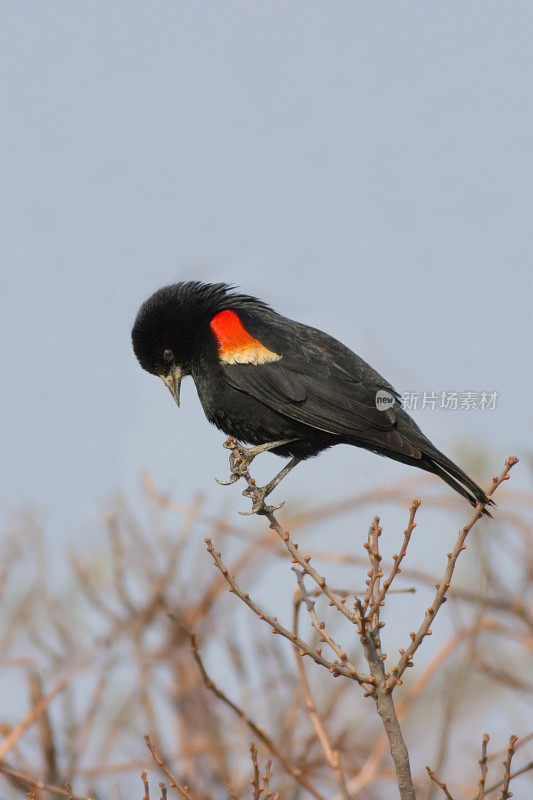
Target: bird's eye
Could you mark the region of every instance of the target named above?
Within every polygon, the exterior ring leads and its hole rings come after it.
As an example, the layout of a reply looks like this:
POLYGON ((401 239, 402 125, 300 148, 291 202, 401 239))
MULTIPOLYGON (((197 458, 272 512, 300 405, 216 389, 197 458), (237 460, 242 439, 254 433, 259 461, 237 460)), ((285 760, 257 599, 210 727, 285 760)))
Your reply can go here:
POLYGON ((163 359, 168 363, 170 363, 174 361, 174 355, 172 351, 173 350, 167 349, 163 351, 163 359))

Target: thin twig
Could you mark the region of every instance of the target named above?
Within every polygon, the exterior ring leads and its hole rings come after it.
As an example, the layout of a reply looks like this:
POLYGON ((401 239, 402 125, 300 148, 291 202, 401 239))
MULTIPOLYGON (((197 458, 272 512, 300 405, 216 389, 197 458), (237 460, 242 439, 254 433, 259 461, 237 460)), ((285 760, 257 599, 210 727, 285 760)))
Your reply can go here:
MULTIPOLYGON (((332 747, 325 727, 321 720, 316 708, 311 692, 305 671, 302 653, 295 647, 294 652, 305 704, 329 765, 334 775, 341 794, 344 800, 350 800, 350 797, 341 765, 339 752, 332 747)), ((295 592, 293 607, 293 631, 297 636, 298 630, 298 623, 299 609, 302 599, 312 606, 306 605, 312 616, 314 612, 314 603, 304 596, 305 589, 303 577, 303 572, 294 567, 293 568, 297 576, 299 588, 295 592)), ((318 623, 317 628, 319 634, 325 634, 325 630, 318 623)))
POLYGON ((498 798, 498 800, 508 800, 512 794, 509 790, 509 785, 512 777, 511 770, 511 764, 516 748, 516 744, 519 738, 515 735, 512 735, 509 740, 507 755, 505 761, 503 762, 504 768, 504 775, 501 793, 498 798))
POLYGON ((336 676, 341 675, 353 679, 362 684, 373 685, 374 681, 371 676, 361 675, 356 671, 349 669, 341 664, 328 661, 321 653, 309 647, 307 643, 292 633, 280 623, 276 617, 271 615, 250 598, 249 594, 239 587, 234 577, 228 570, 222 560, 220 552, 215 551, 211 539, 205 538, 208 551, 230 587, 230 591, 236 595, 262 620, 266 621, 276 633, 280 634, 307 654, 318 664, 325 667, 336 676))
POLYGON ((39 700, 27 713, 23 718, 5 737, 0 746, 0 762, 23 734, 45 711, 58 694, 64 690, 71 680, 74 669, 71 667, 50 692, 39 700))
MULTIPOLYGON (((357 672, 356 666, 349 660, 345 651, 333 638, 327 630, 324 622, 318 619, 315 609, 315 601, 311 599, 306 589, 304 581, 304 572, 293 565, 293 570, 297 578, 298 586, 298 598, 303 601, 310 616, 312 626, 314 627, 318 634, 320 642, 326 642, 337 656, 341 663, 351 671, 352 675, 357 672)), ((297 631, 293 625, 292 635, 297 635, 297 631)), ((336 666, 340 663, 337 659, 332 663, 336 666)), ((316 652, 320 655, 322 651, 319 647, 316 652)), ((300 655, 305 655, 307 651, 302 651, 300 655)))
MULTIPOLYGON (((517 777, 529 771, 533 770, 533 761, 530 761, 523 767, 513 772, 510 776, 510 781, 517 777)), ((485 790, 486 796, 502 786, 502 780, 498 781, 485 790)), ((513 795, 508 795, 510 798, 513 795)))
POLYGON ((485 796, 485 784, 488 770, 487 759, 487 748, 490 737, 487 733, 483 734, 481 757, 479 762, 480 768, 480 776, 478 784, 478 791, 477 800, 484 800, 485 796))
MULTIPOLYGON (((58 772, 55 740, 52 725, 48 711, 49 709, 45 708, 38 721, 39 735, 43 756, 43 760, 46 765, 46 781, 51 784, 56 784, 58 777, 58 772)), ((31 668, 28 675, 28 679, 31 699, 34 708, 44 697, 42 680, 40 675, 35 669, 31 668)))
MULTIPOLYGON (((450 585, 454 570, 459 554, 466 549, 465 541, 469 532, 482 516, 485 508, 484 504, 478 504, 469 521, 460 531, 453 549, 447 556, 448 561, 442 581, 436 584, 436 591, 433 602, 426 612, 424 619, 417 632, 411 632, 411 643, 402 654, 396 667, 391 670, 393 674, 386 685, 389 692, 399 683, 406 668, 412 663, 412 659, 416 651, 430 631, 430 626, 442 604, 447 601, 446 595, 450 585)), ((519 460, 515 457, 510 457, 505 461, 505 466, 500 475, 494 477, 486 497, 490 499, 495 491, 504 481, 508 480, 510 470, 519 460)))
MULTIPOLYGON (((302 557, 298 550, 298 545, 292 542, 288 531, 283 530, 272 511, 265 507, 264 514, 269 520, 270 528, 276 532, 293 559, 316 583, 337 610, 353 623, 357 625, 357 617, 328 586, 325 578, 318 573, 310 564, 310 556, 302 557)), ((229 437, 224 446, 231 450, 230 457, 230 466, 241 459, 241 447, 234 438, 229 437)), ((256 487, 256 482, 247 469, 240 468, 237 475, 244 478, 252 495, 256 487)))
POLYGON ((4 762, 0 762, 0 772, 16 783, 18 787, 24 788, 25 791, 29 791, 31 788, 49 792, 58 796, 67 798, 70 800, 93 800, 91 796, 84 797, 73 794, 71 789, 49 784, 32 776, 14 769, 4 762))
POLYGON ((415 517, 417 510, 421 504, 421 500, 415 499, 410 506, 410 516, 407 528, 404 531, 404 539, 398 554, 393 554, 393 563, 389 575, 384 581, 381 589, 376 598, 375 603, 377 606, 381 606, 385 599, 386 594, 391 591, 390 587, 395 578, 401 571, 401 564, 406 554, 408 545, 413 531, 416 526, 415 517))
POLYGON ((176 789, 181 796, 186 800, 194 800, 192 796, 189 793, 188 788, 190 787, 180 785, 175 777, 165 764, 156 751, 148 735, 145 735, 145 741, 154 761, 159 767, 169 780, 169 786, 176 789))
MULTIPOLYGON (((468 627, 459 631, 446 641, 432 657, 397 705, 397 715, 401 721, 416 699, 424 697, 423 692, 445 662, 456 650, 459 645, 472 634, 473 627, 468 627)), ((348 787, 351 794, 355 796, 373 781, 376 776, 386 751, 387 738, 384 730, 378 737, 363 766, 355 778, 350 781, 348 787)), ((495 620, 485 619, 482 625, 484 631, 492 631, 495 627, 495 620)))
POLYGON ((252 796, 253 800, 260 800, 262 790, 260 784, 259 767, 257 757, 257 750, 253 742, 252 742, 250 746, 250 752, 252 763, 253 774, 251 783, 252 787, 252 796))
POLYGON ((300 770, 290 763, 270 737, 233 701, 221 690, 209 676, 206 670, 196 642, 195 634, 186 629, 170 612, 169 617, 184 631, 190 640, 192 652, 199 669, 203 681, 206 687, 231 709, 269 749, 278 760, 287 773, 313 795, 318 800, 325 800, 324 796, 314 788, 300 770))
POLYGON ((145 768, 141 773, 141 779, 143 783, 144 791, 144 795, 143 800, 151 800, 150 795, 149 785, 147 775, 147 771, 145 768))
POLYGON ((447 787, 446 783, 439 781, 431 770, 429 766, 425 767, 430 778, 443 792, 446 800, 454 800, 453 796, 450 793, 447 787))

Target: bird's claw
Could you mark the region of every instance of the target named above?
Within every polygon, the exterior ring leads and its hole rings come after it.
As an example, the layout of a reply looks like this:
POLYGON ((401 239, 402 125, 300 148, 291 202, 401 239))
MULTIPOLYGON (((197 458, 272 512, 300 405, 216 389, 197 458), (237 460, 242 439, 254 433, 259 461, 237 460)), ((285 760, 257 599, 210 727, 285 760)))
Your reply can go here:
POLYGON ((229 460, 231 476, 227 481, 216 479, 220 485, 230 485, 234 483, 240 478, 246 476, 249 467, 253 459, 257 453, 252 451, 256 448, 246 448, 239 444, 233 437, 229 437, 224 443, 224 448, 231 450, 229 460))
POLYGON ((257 455, 270 451, 294 441, 293 439, 288 439, 269 442, 260 445, 245 447, 232 437, 229 437, 224 444, 224 448, 229 449, 233 451, 237 451, 238 455, 247 466, 249 466, 257 455))
POLYGON ((263 499, 260 498, 259 500, 254 500, 251 511, 239 511, 238 513, 243 516, 248 516, 256 514, 261 515, 267 515, 273 513, 283 507, 286 501, 283 501, 276 505, 269 505, 265 504, 263 499))
POLYGON ((254 458, 261 453, 274 449, 288 443, 293 440, 281 440, 247 448, 239 443, 232 437, 228 437, 223 446, 231 451, 229 458, 231 476, 227 481, 216 479, 220 485, 231 485, 244 476, 249 484, 242 494, 252 500, 252 510, 238 513, 246 516, 256 514, 269 514, 281 508, 285 502, 275 505, 267 505, 264 500, 276 486, 278 481, 274 481, 262 487, 257 487, 254 480, 249 475, 248 470, 254 458))
POLYGON ((269 493, 269 485, 262 487, 252 486, 248 486, 242 493, 243 496, 248 497, 252 500, 252 509, 249 511, 239 513, 244 516, 256 514, 261 514, 266 515, 275 512, 284 506, 285 500, 276 505, 266 505, 265 500, 269 493))
POLYGON ((229 479, 228 480, 224 480, 216 478, 215 479, 218 484, 222 486, 225 486, 230 485, 234 483, 238 480, 240 476, 233 473, 232 473, 229 479))

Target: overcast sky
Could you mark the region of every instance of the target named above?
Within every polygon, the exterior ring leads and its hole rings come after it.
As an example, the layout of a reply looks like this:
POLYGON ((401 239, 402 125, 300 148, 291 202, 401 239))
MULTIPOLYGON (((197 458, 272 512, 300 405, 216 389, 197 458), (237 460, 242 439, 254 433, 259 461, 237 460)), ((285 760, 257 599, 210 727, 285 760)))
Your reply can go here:
MULTIPOLYGON (((487 483, 510 453, 523 457, 511 485, 531 488, 532 417, 533 7, 532 2, 305 0, 126 1, 0 0, 1 197, 0 326, 1 399, 0 446, 0 521, 6 526, 18 509, 31 505, 43 522, 58 574, 66 575, 64 550, 76 544, 86 554, 102 536, 99 516, 111 496, 121 490, 139 508, 139 473, 149 467, 161 488, 183 503, 201 488, 211 511, 223 508, 237 521, 236 510, 249 507, 238 487, 220 488, 213 479, 227 473, 223 436, 205 421, 191 379, 184 382, 179 410, 160 380, 140 370, 131 350, 130 331, 139 304, 158 287, 182 279, 231 282, 271 303, 279 312, 332 333, 366 359, 401 392, 499 392, 495 410, 420 410, 412 415, 434 443, 487 483)), ((274 495, 300 505, 316 504, 412 474, 409 468, 355 448, 338 447, 300 466, 274 495)), ((382 514, 384 551, 396 549, 408 516, 397 508, 372 506, 316 532, 315 545, 358 550, 372 515, 382 514)), ((410 565, 437 570, 469 508, 459 499, 456 513, 436 514, 423 506, 418 514, 417 544, 410 549, 410 565)), ((497 705, 490 721, 490 732, 504 741, 510 730, 528 731, 531 719, 528 705, 497 705)), ((258 589, 275 614, 293 588, 284 563, 258 589)), ((416 619, 427 600, 423 590, 402 600, 391 636, 404 644, 406 620, 416 619)), ((282 463, 269 454, 253 469, 259 479, 270 477, 282 463)), ((5 714, 27 702, 23 684, 10 687, 5 714)), ((421 658, 427 659, 447 631, 445 619, 421 658)), ((458 577, 469 582, 473 564, 467 552, 458 577)), ((457 739, 457 756, 470 759, 471 741, 457 739)), ((253 520, 249 528, 263 531, 261 520, 253 520)))
MULTIPOLYGON (((2 58, 0 346, 2 370, 1 497, 3 520, 28 501, 38 509, 56 540, 69 543, 90 530, 100 506, 118 488, 133 497, 141 468, 150 467, 161 485, 183 501, 202 486, 213 504, 244 503, 237 489, 221 490, 212 477, 224 473, 223 437, 205 421, 190 380, 184 386, 180 411, 161 382, 139 369, 130 347, 130 328, 139 304, 157 287, 183 278, 232 282, 270 302, 280 312, 333 333, 376 367, 400 391, 499 391, 496 411, 418 411, 415 419, 442 449, 466 463, 479 448, 489 453, 488 478, 510 452, 525 456, 531 448, 532 271, 531 266, 533 5, 519 2, 236 2, 15 2, 1 3, 0 43, 2 58)), ((336 496, 408 473, 409 469, 352 448, 336 448, 291 475, 285 492, 299 499, 336 496)), ((530 485, 530 473, 524 465, 514 485, 530 485)), ((267 457, 265 477, 279 463, 267 457)))

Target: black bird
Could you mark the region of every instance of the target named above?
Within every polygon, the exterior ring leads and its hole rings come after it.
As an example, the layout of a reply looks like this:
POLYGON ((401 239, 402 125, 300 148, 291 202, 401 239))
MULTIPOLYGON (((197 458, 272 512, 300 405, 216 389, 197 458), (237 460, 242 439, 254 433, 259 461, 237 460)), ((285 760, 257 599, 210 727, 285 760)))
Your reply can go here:
POLYGON ((401 406, 400 397, 393 387, 366 362, 344 345, 324 332, 281 316, 259 299, 232 291, 233 287, 220 283, 182 282, 157 290, 139 309, 132 332, 133 349, 140 364, 147 371, 162 378, 179 406, 181 379, 192 374, 207 419, 227 434, 242 442, 262 446, 251 450, 252 454, 268 449, 293 460, 264 488, 263 499, 296 463, 338 443, 351 444, 436 474, 473 505, 491 503, 483 491, 467 474, 435 447, 401 406))

